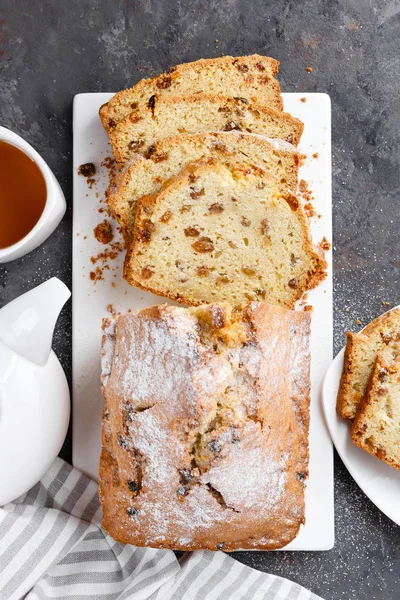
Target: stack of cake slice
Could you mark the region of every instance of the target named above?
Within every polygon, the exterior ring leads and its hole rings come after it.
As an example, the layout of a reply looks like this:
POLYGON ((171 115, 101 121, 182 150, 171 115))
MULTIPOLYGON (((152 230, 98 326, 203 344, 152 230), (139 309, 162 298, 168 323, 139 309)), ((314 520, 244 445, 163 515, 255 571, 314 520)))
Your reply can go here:
POLYGON ((337 412, 343 418, 353 421, 351 433, 353 441, 359 447, 400 470, 400 430, 399 426, 400 412, 400 308, 396 308, 375 319, 360 333, 348 333, 342 375, 337 400, 337 412))
POLYGON ((226 301, 235 304, 252 300, 265 300, 291 309, 305 291, 315 286, 325 275, 326 264, 320 249, 313 246, 305 213, 296 195, 299 164, 302 158, 296 148, 303 131, 303 123, 284 112, 279 84, 275 78, 279 63, 271 58, 254 55, 246 57, 224 57, 180 65, 153 79, 143 80, 130 89, 118 93, 100 109, 100 117, 108 133, 120 171, 108 192, 108 204, 121 227, 128 249, 123 276, 130 284, 195 306, 205 302, 226 301))

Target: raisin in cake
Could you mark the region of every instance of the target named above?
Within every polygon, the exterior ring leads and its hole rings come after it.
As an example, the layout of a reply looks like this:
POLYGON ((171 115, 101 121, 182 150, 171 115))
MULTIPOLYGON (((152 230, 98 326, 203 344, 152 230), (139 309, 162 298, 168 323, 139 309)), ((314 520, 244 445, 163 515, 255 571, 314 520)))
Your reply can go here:
POLYGON ((99 495, 103 510, 103 528, 118 541, 135 545, 182 550, 211 549, 273 549, 285 546, 296 536, 304 519, 304 483, 308 473, 308 447, 310 372, 309 339, 310 315, 254 302, 235 310, 225 303, 186 309, 165 305, 148 308, 104 323, 102 373, 104 400, 102 447, 99 474, 99 495))
POLYGON ((103 105, 99 112, 103 124, 108 132, 115 128, 116 124, 129 114, 135 112, 148 103, 150 98, 163 96, 203 92, 236 96, 244 98, 252 102, 256 102, 267 105, 278 110, 282 110, 282 102, 279 84, 275 78, 280 63, 274 59, 257 55, 238 57, 225 56, 211 59, 201 59, 197 61, 176 66, 155 78, 143 79, 131 88, 117 93, 108 103, 103 105))
POLYGON ((354 419, 359 405, 367 390, 369 381, 378 353, 388 347, 392 350, 394 356, 400 355, 400 309, 394 309, 372 321, 362 332, 357 334, 348 332, 344 360, 344 364, 337 399, 337 412, 344 419, 354 419))
POLYGON ((390 351, 387 350, 378 354, 372 372, 367 391, 358 408, 356 416, 353 422, 351 435, 354 443, 364 450, 382 460, 391 466, 400 469, 400 358, 393 360, 390 351))
POLYGON ((155 143, 145 155, 136 155, 117 176, 107 195, 108 204, 121 227, 126 240, 130 240, 132 234, 137 200, 143 196, 158 192, 165 180, 177 175, 191 162, 214 157, 223 165, 231 166, 237 163, 258 165, 264 169, 282 190, 289 189, 296 192, 299 164, 302 157, 291 144, 278 140, 272 140, 259 135, 234 132, 218 132, 199 134, 180 134, 155 143))
POLYGON ((157 141, 179 133, 199 133, 211 131, 230 131, 235 130, 264 135, 271 138, 280 138, 297 146, 303 131, 303 123, 290 115, 261 104, 250 103, 241 98, 231 98, 210 94, 189 94, 191 95, 169 97, 157 99, 126 117, 116 125, 109 135, 114 155, 118 163, 125 163, 136 153, 145 153, 157 141))
POLYGON ((170 180, 158 194, 142 198, 138 204, 133 237, 125 259, 124 277, 130 284, 190 305, 219 301, 226 301, 233 304, 254 300, 266 301, 291 308, 304 292, 318 284, 325 275, 326 262, 312 244, 307 220, 296 197, 290 192, 282 193, 273 178, 259 167, 235 165, 232 170, 213 161, 191 164, 175 179, 170 180))

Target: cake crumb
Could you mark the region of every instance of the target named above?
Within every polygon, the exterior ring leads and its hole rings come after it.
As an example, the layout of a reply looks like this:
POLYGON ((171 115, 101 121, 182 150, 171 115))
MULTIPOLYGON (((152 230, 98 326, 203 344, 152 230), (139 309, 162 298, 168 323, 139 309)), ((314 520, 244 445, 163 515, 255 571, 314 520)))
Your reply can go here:
POLYGON ((110 303, 107 307, 107 311, 114 316, 118 313, 117 312, 114 306, 110 303))
POLYGON ((304 206, 304 209, 308 217, 311 218, 315 216, 316 216, 316 212, 313 205, 312 206, 311 202, 307 202, 304 206))
POLYGON ((115 260, 120 253, 124 250, 124 245, 120 242, 115 242, 111 244, 110 243, 110 247, 105 249, 104 251, 95 256, 91 256, 90 260, 91 260, 92 264, 95 264, 100 261, 105 266, 108 260, 115 260))
POLYGON ((303 179, 301 179, 298 185, 299 189, 299 191, 303 193, 303 192, 307 191, 308 186, 306 181, 303 179))
POLYGON ((345 25, 347 29, 352 30, 357 30, 360 28, 360 24, 359 24, 353 19, 346 25, 345 25))
POLYGON ((300 298, 298 306, 300 307, 298 308, 304 308, 308 301, 308 294, 306 291, 301 298, 300 298))
POLYGON ((355 321, 357 325, 361 325, 362 323, 360 319, 356 319, 356 321, 355 321))
POLYGON ((306 97, 303 97, 300 99, 302 103, 306 103, 307 99, 306 97))
POLYGON ((307 67, 306 68, 307 72, 310 73, 313 71, 313 68, 309 66, 307 67))
POLYGON ((318 152, 315 152, 312 156, 314 157, 312 158, 318 159, 319 157, 319 156, 318 152))
POLYGON ((325 251, 331 250, 330 249, 331 247, 331 243, 329 242, 325 236, 324 236, 319 244, 320 247, 325 251))
POLYGON ((94 164, 89 162, 84 164, 80 165, 78 169, 78 174, 88 178, 92 177, 94 176, 96 172, 96 168, 94 164))
POLYGON ((311 190, 309 189, 308 184, 304 179, 301 179, 298 186, 299 193, 304 203, 303 207, 306 213, 309 218, 316 217, 320 219, 321 215, 317 214, 313 205, 311 201, 315 199, 313 195, 311 190))
MULTIPOLYGON (((117 171, 116 162, 114 158, 110 156, 108 156, 102 161, 101 166, 106 168, 108 172, 107 175, 108 175, 109 183, 109 189, 113 183, 117 171)), ((107 189, 105 194, 107 198, 108 194, 109 190, 108 191, 107 189)))
MULTIPOLYGON (((93 265, 99 263, 95 272, 92 271, 90 275, 90 279, 95 282, 104 278, 102 276, 105 269, 114 271, 114 268, 111 268, 108 262, 116 259, 125 248, 125 244, 121 241, 117 241, 112 243, 96 256, 91 256, 90 260, 93 265)), ((116 277, 115 273, 113 277, 116 277)), ((116 287, 113 284, 112 287, 116 287)))
POLYGON ((97 281, 101 281, 105 278, 103 278, 103 273, 100 267, 96 267, 96 269, 95 271, 91 271, 89 275, 91 282, 92 280, 95 284, 97 281))
POLYGON ((307 312, 309 312, 313 311, 313 306, 311 305, 305 305, 303 310, 307 312))
POLYGON ((97 241, 103 244, 107 244, 111 242, 114 236, 112 231, 112 227, 110 221, 105 220, 100 223, 93 229, 94 235, 97 241))

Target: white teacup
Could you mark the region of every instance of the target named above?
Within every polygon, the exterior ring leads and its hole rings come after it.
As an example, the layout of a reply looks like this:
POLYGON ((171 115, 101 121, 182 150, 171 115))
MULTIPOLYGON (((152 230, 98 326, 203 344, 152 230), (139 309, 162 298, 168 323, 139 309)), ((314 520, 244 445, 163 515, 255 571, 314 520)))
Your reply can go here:
POLYGON ((45 206, 41 215, 35 226, 31 229, 27 235, 14 244, 0 250, 0 263, 8 262, 21 257, 33 250, 45 241, 56 228, 65 214, 66 206, 65 198, 60 186, 54 175, 46 163, 34 148, 19 136, 6 128, 0 126, 0 140, 13 145, 23 152, 33 160, 34 160, 41 172, 45 181, 47 193, 45 206))

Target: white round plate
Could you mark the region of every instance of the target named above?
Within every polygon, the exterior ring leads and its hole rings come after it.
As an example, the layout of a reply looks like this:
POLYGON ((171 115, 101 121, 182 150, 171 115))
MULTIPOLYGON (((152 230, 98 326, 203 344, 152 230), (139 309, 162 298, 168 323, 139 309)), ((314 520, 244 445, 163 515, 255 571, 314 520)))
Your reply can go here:
POLYGON ((327 424, 332 440, 338 453, 354 480, 373 503, 387 516, 400 526, 400 471, 388 465, 354 445, 351 439, 350 432, 351 423, 340 418, 336 412, 336 398, 343 366, 344 349, 342 349, 332 363, 326 374, 323 385, 323 406, 327 424))

